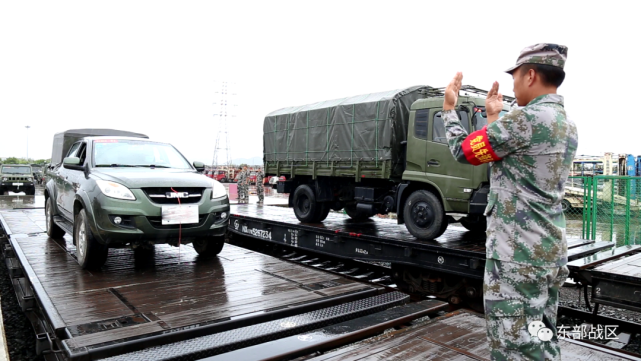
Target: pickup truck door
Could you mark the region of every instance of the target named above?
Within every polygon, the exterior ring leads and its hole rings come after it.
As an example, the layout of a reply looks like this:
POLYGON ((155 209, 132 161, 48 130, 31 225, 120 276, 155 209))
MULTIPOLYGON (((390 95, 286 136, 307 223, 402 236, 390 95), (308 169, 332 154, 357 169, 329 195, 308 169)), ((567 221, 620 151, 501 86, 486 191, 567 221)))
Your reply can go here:
MULTIPOLYGON (((65 168, 64 165, 60 165, 55 174, 55 179, 56 205, 58 210, 61 215, 70 220, 73 220, 73 202, 71 202, 71 207, 69 207, 69 203, 67 190, 67 182, 70 174, 77 171, 65 168)), ((77 142, 72 145, 65 157, 75 157, 82 142, 77 142)))
POLYGON ((408 134, 406 148, 406 167, 403 175, 403 179, 410 180, 419 180, 424 178, 426 170, 425 154, 427 145, 428 131, 428 121, 429 109, 420 109, 415 111, 411 112, 408 128, 408 134))
MULTIPOLYGON (((80 185, 85 176, 83 171, 72 169, 65 169, 67 175, 64 179, 64 188, 63 203, 65 210, 70 217, 73 221, 73 207, 75 200, 75 196, 80 185)), ((80 158, 80 165, 85 165, 86 161, 86 152, 87 148, 85 142, 79 142, 80 144, 75 153, 70 156, 80 158)))
MULTIPOLYGON (((471 194, 471 189, 477 187, 474 183, 475 166, 458 162, 451 153, 446 139, 444 123, 441 117, 441 109, 431 109, 430 114, 429 131, 426 152, 426 177, 432 182, 442 191, 445 202, 448 202, 453 211, 466 212, 469 210, 468 204, 471 194)), ((459 111, 461 122, 469 133, 470 127, 470 120, 467 112, 459 111)))

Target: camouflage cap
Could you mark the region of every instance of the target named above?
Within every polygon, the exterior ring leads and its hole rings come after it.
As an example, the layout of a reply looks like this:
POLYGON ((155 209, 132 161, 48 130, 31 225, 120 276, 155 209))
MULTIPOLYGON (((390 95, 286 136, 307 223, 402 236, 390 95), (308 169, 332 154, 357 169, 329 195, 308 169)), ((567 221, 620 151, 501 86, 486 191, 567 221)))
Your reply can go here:
POLYGON ((535 45, 529 46, 523 49, 520 54, 515 65, 507 70, 505 71, 510 74, 519 67, 524 64, 539 64, 555 66, 563 69, 567 58, 567 47, 562 45, 547 43, 540 43, 535 45))

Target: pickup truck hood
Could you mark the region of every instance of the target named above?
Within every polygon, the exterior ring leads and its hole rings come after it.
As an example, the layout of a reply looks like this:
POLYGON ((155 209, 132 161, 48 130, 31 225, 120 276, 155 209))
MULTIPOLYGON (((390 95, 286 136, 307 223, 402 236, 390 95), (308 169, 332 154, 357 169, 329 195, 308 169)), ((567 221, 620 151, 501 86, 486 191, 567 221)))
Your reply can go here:
POLYGON ((212 180, 203 175, 198 173, 193 170, 162 168, 114 168, 106 168, 93 168, 91 174, 99 179, 111 181, 119 183, 131 189, 137 189, 147 187, 204 187, 208 188, 212 187, 212 180))

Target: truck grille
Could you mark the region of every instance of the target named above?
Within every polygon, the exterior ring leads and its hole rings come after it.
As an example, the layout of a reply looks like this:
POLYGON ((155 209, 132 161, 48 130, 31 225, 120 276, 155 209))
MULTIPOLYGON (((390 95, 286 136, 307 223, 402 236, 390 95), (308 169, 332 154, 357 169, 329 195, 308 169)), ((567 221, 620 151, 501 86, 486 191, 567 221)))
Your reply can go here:
POLYGON ((167 198, 167 194, 176 193, 169 187, 150 187, 141 189, 152 202, 158 204, 179 204, 179 199, 181 204, 189 204, 198 203, 202 197, 203 193, 206 188, 188 187, 174 187, 173 189, 178 193, 186 193, 188 194, 187 198, 167 198))
POLYGON ((28 182, 29 180, 29 178, 28 177, 20 176, 2 176, 2 179, 6 178, 8 182, 28 182))

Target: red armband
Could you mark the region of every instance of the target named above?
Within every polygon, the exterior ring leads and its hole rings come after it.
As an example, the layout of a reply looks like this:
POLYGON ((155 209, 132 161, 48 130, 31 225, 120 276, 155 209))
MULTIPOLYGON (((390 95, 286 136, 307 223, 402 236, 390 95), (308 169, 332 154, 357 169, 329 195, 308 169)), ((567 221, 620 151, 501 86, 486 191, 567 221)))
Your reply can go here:
POLYGON ((487 134, 487 128, 483 127, 482 129, 469 134, 467 138, 463 141, 462 148, 465 156, 469 163, 476 166, 485 163, 501 160, 495 153, 490 144, 487 134))

